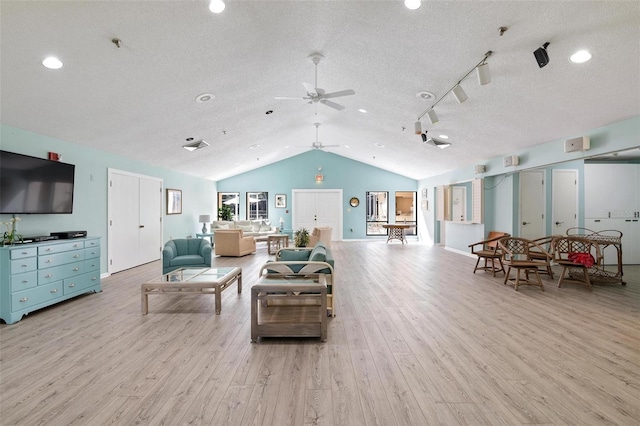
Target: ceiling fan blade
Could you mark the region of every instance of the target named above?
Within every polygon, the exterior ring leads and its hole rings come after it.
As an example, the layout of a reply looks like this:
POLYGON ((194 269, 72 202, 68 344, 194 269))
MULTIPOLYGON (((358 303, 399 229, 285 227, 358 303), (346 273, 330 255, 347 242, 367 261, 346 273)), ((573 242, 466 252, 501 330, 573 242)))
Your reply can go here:
POLYGON ((338 148, 341 146, 339 145, 323 145, 322 148, 338 148))
POLYGON ((323 98, 320 102, 323 104, 340 111, 344 109, 345 109, 345 107, 341 105, 331 101, 324 99, 323 98))
POLYGON ((303 99, 301 100, 308 99, 310 98, 306 97, 284 97, 276 96, 275 99, 278 100, 298 100, 303 99))
POLYGON ((311 84, 302 82, 304 83, 302 83, 305 88, 305 89, 309 96, 315 95, 317 94, 316 89, 311 84))
POLYGON ((353 95, 355 94, 355 91, 351 89, 347 89, 349 90, 344 90, 335 92, 327 93, 322 95, 322 98, 326 99, 338 97, 353 95))
POLYGON ((317 94, 321 96, 322 97, 324 97, 325 93, 325 90, 321 88, 315 88, 317 94))

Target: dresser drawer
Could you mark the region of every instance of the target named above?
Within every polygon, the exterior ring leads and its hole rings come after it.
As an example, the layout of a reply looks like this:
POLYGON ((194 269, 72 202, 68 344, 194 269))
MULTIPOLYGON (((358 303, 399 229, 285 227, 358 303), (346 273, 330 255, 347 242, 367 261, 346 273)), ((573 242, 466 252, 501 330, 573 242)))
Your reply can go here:
POLYGON ((89 239, 85 240, 84 248, 100 247, 100 239, 96 238, 92 239, 89 239))
POLYGON ((35 271, 25 273, 12 275, 11 278, 11 287, 10 291, 11 293, 28 289, 37 286, 37 272, 35 271))
POLYGON ((37 268, 37 257, 30 257, 28 258, 19 259, 10 261, 10 274, 15 274, 27 272, 31 271, 35 271, 37 268))
POLYGON ((79 275, 85 272, 84 269, 84 262, 77 262, 68 264, 49 268, 42 270, 38 270, 38 285, 40 286, 45 285, 50 283, 79 275))
POLYGON ((11 311, 14 312, 28 308, 63 296, 62 280, 59 282, 37 287, 11 294, 11 311))
POLYGON ((100 248, 101 247, 93 247, 89 248, 84 249, 84 258, 87 259, 95 258, 99 258, 101 253, 100 248))
POLYGON ((85 272, 96 271, 99 273, 100 265, 100 258, 98 257, 94 258, 85 260, 84 264, 84 268, 85 272))
POLYGON ((83 249, 84 247, 84 241, 79 240, 75 241, 66 243, 60 243, 42 246, 38 248, 38 255, 45 255, 57 253, 74 250, 83 249))
POLYGON ((12 260, 19 259, 36 256, 37 252, 37 251, 36 247, 26 247, 24 248, 14 249, 10 251, 10 259, 12 260))
POLYGON ((43 269, 75 262, 85 259, 85 254, 84 250, 80 250, 70 251, 48 255, 42 255, 38 257, 38 269, 43 269))
POLYGON ((72 278, 68 278, 63 281, 63 293, 66 295, 77 292, 79 292, 87 288, 94 286, 100 282, 99 273, 87 273, 72 278))

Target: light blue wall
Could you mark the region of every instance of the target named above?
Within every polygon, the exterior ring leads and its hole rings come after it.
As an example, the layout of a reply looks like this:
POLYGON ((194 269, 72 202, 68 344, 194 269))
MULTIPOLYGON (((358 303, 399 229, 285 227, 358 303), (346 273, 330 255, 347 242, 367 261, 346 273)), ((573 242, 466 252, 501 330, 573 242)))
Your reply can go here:
MULTIPOLYGON (((22 219, 18 225, 18 232, 25 236, 34 236, 47 235, 55 231, 86 230, 90 236, 98 236, 102 238, 102 248, 101 269, 104 273, 107 269, 107 196, 108 192, 107 169, 112 168, 133 173, 162 178, 164 188, 182 189, 183 199, 183 214, 166 216, 163 208, 163 241, 168 240, 170 235, 176 238, 195 234, 203 226, 197 222, 199 214, 210 214, 215 217, 216 182, 179 173, 79 145, 0 124, 0 149, 41 158, 47 158, 47 152, 55 152, 61 154, 60 161, 75 165, 74 210, 72 214, 30 215, 19 215, 22 219)), ((10 215, 0 215, 0 221, 4 222, 10 219, 10 215)))
MULTIPOLYGON (((454 227, 445 224, 446 246, 455 250, 468 251, 467 245, 477 241, 478 234, 486 236, 489 230, 500 230, 517 235, 518 230, 519 181, 517 171, 539 168, 546 168, 547 194, 547 230, 551 229, 551 194, 553 169, 576 169, 579 175, 578 189, 579 203, 579 227, 584 225, 584 160, 590 157, 633 148, 640 146, 640 117, 634 117, 606 126, 586 131, 580 134, 568 135, 564 138, 535 146, 528 150, 509 152, 507 145, 504 156, 476 162, 486 166, 486 173, 479 175, 474 174, 474 165, 469 165, 444 174, 419 181, 419 189, 428 188, 431 203, 436 186, 461 182, 479 177, 484 177, 485 220, 483 225, 466 225, 458 224, 454 227), (591 147, 588 151, 569 153, 564 153, 564 140, 581 136, 590 136, 591 147), (520 162, 519 166, 506 168, 502 165, 503 157, 509 155, 519 155, 520 162)), ((438 241, 436 232, 438 228, 435 219, 435 213, 433 209, 422 214, 426 226, 422 228, 428 235, 421 235, 421 239, 438 241)))
POLYGON ((395 191, 416 191, 418 181, 331 153, 320 150, 313 150, 218 182, 218 191, 223 192, 240 192, 240 218, 246 218, 246 192, 267 191, 269 198, 269 217, 272 223, 276 224, 281 216, 285 221, 285 229, 291 229, 291 189, 343 189, 343 239, 352 239, 377 238, 366 236, 366 210, 365 199, 367 191, 389 191, 389 211, 395 211, 395 191), (274 203, 275 194, 287 194, 287 209, 275 208, 274 203), (358 197, 361 204, 353 209, 348 204, 350 197, 358 197), (320 166, 324 177, 324 182, 316 182, 314 178, 320 166))

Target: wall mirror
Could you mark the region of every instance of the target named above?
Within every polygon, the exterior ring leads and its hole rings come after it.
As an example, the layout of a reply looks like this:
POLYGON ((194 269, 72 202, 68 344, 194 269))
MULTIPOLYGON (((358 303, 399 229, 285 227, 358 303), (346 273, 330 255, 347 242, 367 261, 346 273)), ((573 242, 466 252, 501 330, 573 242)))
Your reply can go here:
POLYGON ((247 192, 247 206, 246 215, 248 220, 268 219, 268 192, 247 192))
POLYGON ((366 233, 368 235, 387 235, 387 229, 381 226, 384 224, 388 224, 388 191, 372 191, 366 193, 366 222, 367 226, 366 233))
POLYGON ((239 216, 240 196, 240 192, 219 192, 218 195, 218 206, 221 207, 225 205, 230 207, 232 211, 232 220, 237 220, 239 216))

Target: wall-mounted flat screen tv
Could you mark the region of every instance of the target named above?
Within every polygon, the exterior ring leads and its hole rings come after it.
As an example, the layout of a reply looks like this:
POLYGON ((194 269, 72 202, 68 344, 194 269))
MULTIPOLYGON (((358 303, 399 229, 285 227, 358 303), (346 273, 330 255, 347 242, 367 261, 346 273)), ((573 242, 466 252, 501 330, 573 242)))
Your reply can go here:
POLYGON ((74 179, 75 165, 63 163, 5 151, 0 151, 0 213, 7 214, 70 214, 73 210, 74 179))

